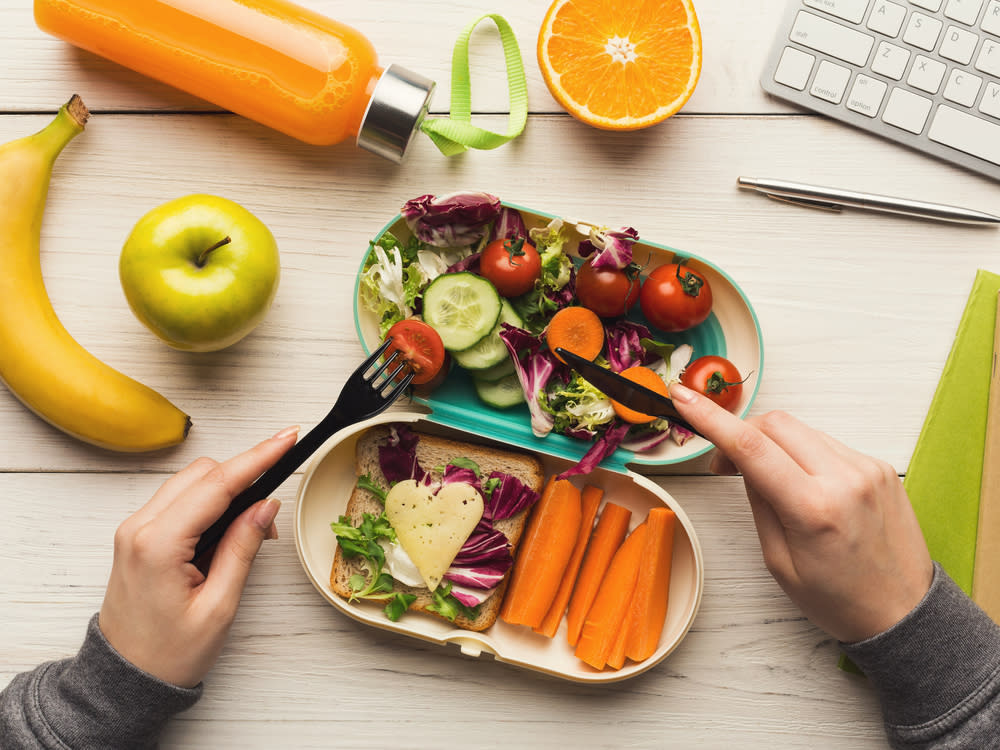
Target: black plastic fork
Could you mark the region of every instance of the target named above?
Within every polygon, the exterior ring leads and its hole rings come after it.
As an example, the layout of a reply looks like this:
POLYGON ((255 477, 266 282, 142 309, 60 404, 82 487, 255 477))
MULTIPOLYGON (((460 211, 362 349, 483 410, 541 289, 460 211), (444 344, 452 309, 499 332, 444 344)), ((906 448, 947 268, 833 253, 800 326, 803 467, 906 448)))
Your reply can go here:
POLYGON ((253 504, 269 496, 331 436, 343 428, 375 416, 388 408, 410 383, 414 375, 411 369, 398 382, 396 378, 408 369, 408 363, 402 360, 390 373, 385 373, 401 353, 397 350, 370 374, 368 372, 389 348, 392 339, 387 339, 347 379, 334 405, 325 418, 312 429, 273 465, 249 486, 235 497, 225 512, 199 539, 192 562, 200 564, 207 553, 214 548, 233 521, 253 504))

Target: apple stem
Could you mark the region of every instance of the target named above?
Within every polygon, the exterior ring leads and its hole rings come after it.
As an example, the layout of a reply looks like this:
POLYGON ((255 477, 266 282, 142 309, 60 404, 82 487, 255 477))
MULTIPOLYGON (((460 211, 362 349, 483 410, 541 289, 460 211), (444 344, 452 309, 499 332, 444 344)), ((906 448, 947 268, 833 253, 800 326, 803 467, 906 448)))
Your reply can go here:
POLYGON ((196 265, 200 268, 204 267, 208 257, 211 252, 231 242, 231 238, 227 236, 221 240, 204 250, 199 256, 196 261, 196 265))

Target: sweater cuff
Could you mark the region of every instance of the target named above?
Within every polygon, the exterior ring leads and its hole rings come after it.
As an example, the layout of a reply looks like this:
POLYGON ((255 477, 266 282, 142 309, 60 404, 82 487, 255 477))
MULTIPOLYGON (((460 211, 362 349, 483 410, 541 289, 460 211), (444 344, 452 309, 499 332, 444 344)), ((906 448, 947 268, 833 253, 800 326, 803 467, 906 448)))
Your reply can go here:
MULTIPOLYGON (((879 694, 886 723, 897 727, 918 725, 935 720, 965 702, 960 710, 973 712, 979 708, 975 693, 988 683, 1000 679, 997 666, 1000 661, 1000 629, 954 582, 936 561, 933 579, 929 590, 921 602, 899 622, 885 631, 863 641, 841 645, 848 656, 867 676, 879 694)), ((989 698, 989 691, 979 691, 983 701, 989 698)))
POLYGON ((166 721, 173 715, 191 707, 201 697, 202 687, 184 688, 167 683, 137 667, 120 655, 104 637, 95 614, 89 622, 86 638, 77 656, 68 662, 63 670, 54 670, 40 679, 38 707, 50 729, 71 747, 110 747, 146 747, 154 744, 166 721), (45 685, 47 675, 53 683, 45 685))

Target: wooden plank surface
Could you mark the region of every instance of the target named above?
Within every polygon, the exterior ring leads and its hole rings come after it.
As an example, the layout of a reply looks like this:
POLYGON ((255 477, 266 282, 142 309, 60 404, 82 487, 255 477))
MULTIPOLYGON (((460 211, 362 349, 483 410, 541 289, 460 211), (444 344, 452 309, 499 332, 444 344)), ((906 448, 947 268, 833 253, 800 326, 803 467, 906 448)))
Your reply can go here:
MULTIPOLYGON (((996 270, 997 232, 858 213, 834 215, 779 204, 736 190, 737 175, 795 179, 996 211, 997 184, 771 101, 756 82, 784 3, 771 0, 697 0, 706 51, 702 80, 684 112, 659 127, 628 134, 594 131, 563 114, 545 88, 534 59, 534 40, 547 2, 511 0, 501 8, 523 45, 532 113, 524 136, 503 149, 446 159, 423 137, 398 168, 347 144, 327 149, 306 146, 47 37, 34 26, 29 0, 9 0, 0 6, 0 142, 36 131, 71 93, 78 91, 97 114, 58 161, 43 231, 43 271, 55 308, 71 332, 96 355, 163 392, 195 418, 189 440, 175 449, 142 456, 115 455, 74 442, 28 413, 6 390, 0 390, 0 502, 7 518, 0 526, 0 683, 42 661, 72 654, 104 592, 114 528, 170 474, 201 454, 223 458, 291 423, 309 427, 323 416, 361 354, 352 322, 354 279, 368 241, 411 196, 474 187, 539 211, 637 229, 643 237, 707 258, 729 272, 751 300, 764 333, 765 365, 755 413, 782 408, 904 472, 977 268, 996 270), (282 252, 282 282, 273 310, 255 334, 228 351, 199 356, 168 350, 129 313, 116 275, 119 248, 138 216, 167 199, 194 192, 218 193, 248 206, 273 229, 282 252)), ((295 554, 291 525, 297 477, 279 489, 281 540, 267 545, 253 574, 233 634, 200 704, 170 724, 163 748, 369 747, 388 736, 384 711, 392 704, 394 747, 439 746, 444 714, 449 735, 473 746, 553 747, 862 748, 886 747, 874 696, 866 683, 836 670, 837 645, 805 620, 765 572, 740 480, 707 476, 707 459, 699 459, 656 478, 689 514, 703 545, 707 574, 701 610, 686 641, 665 663, 637 679, 597 689, 568 684, 364 627, 334 612, 309 585, 295 554)), ((447 111, 451 44, 468 22, 497 8, 474 0, 348 3, 300 0, 367 33, 386 62, 397 62, 438 80, 433 112, 447 111)), ((506 84, 496 37, 485 23, 472 44, 475 122, 503 131, 506 84)))

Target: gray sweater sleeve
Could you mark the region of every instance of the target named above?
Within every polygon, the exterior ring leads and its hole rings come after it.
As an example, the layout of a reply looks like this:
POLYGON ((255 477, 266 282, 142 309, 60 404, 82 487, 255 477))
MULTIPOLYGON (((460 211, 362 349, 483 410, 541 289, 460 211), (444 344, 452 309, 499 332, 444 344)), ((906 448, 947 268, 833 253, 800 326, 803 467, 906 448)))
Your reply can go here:
POLYGON ((893 748, 951 750, 994 747, 1000 732, 1000 628, 953 581, 936 562, 931 588, 922 601, 901 621, 886 631, 864 641, 843 645, 844 651, 867 676, 879 694, 888 738, 893 748))
POLYGON ((187 689, 168 684, 139 669, 119 655, 102 635, 96 614, 90 621, 83 646, 74 658, 44 664, 32 671, 17 675, 0 694, 0 745, 6 750, 36 749, 53 750, 136 750, 155 747, 159 734, 168 718, 192 706, 200 698, 202 687, 187 689))

